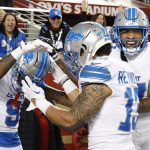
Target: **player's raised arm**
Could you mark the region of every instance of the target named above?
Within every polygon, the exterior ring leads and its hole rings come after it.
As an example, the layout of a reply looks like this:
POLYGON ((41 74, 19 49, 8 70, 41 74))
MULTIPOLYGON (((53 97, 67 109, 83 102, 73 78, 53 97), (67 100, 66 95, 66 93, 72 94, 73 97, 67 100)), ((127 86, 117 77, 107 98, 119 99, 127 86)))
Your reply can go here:
MULTIPOLYGON (((50 49, 49 54, 51 58, 52 56, 52 58, 60 68, 62 71, 63 69, 63 71, 67 76, 68 74, 68 76, 73 82, 76 86, 78 86, 78 82, 76 78, 71 74, 67 67, 66 63, 62 59, 57 52, 55 48, 51 51, 50 49)), ((40 37, 40 41, 41 40, 46 43, 50 45, 50 47, 54 47, 52 45, 52 41, 50 39, 42 37, 40 37)))
MULTIPOLYGON (((64 66, 66 68, 65 69, 62 68, 60 68, 52 58, 53 57, 48 57, 50 58, 51 66, 53 69, 53 71, 51 72, 54 78, 56 83, 60 84, 63 88, 65 92, 69 97, 69 99, 73 102, 76 97, 78 96, 79 92, 77 87, 70 79, 67 74, 64 73, 64 70, 66 69, 67 70, 67 68, 63 62, 63 65, 60 64, 61 60, 59 63, 60 66, 64 66), (69 94, 73 91, 76 91, 73 96, 71 93, 71 95, 69 94)), ((50 91, 50 95, 52 95, 51 93, 50 91)), ((54 99, 56 100, 56 96, 54 99)))
POLYGON ((55 61, 57 65, 62 69, 60 70, 64 70, 63 71, 72 81, 77 87, 78 85, 78 81, 75 77, 75 76, 72 75, 69 71, 67 67, 65 62, 61 59, 57 59, 59 60, 55 61))
MULTIPOLYGON (((22 89, 24 93, 26 98, 31 101, 45 114, 47 118, 56 124, 70 130, 76 130, 80 125, 84 123, 95 114, 100 110, 106 98, 112 94, 112 92, 110 88, 106 85, 102 84, 91 84, 84 87, 82 91, 75 100, 73 106, 70 110, 66 110, 55 106, 46 100, 44 93, 44 91, 39 87, 32 83, 32 82, 29 77, 25 77, 25 81, 22 81, 22 85, 23 85, 22 89)), ((74 90, 70 94, 74 95, 74 90)))
POLYGON ((16 61, 17 59, 17 61, 20 60, 21 56, 26 53, 32 51, 47 51, 51 52, 53 51, 53 47, 52 47, 48 44, 38 39, 30 42, 29 42, 26 44, 22 41, 19 47, 12 51, 9 55, 5 57, 0 60, 0 78, 2 78, 9 70, 16 61))

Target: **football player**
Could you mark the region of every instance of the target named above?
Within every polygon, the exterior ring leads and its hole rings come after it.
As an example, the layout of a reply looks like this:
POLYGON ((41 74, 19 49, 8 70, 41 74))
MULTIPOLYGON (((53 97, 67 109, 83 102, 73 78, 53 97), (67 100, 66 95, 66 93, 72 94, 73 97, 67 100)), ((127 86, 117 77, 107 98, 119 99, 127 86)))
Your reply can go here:
MULTIPOLYGON (((26 97, 45 114, 47 118, 56 124, 70 130, 75 130, 80 127, 83 123, 87 122, 89 127, 88 142, 88 149, 95 150, 135 150, 134 146, 132 142, 132 133, 135 129, 139 99, 137 94, 138 90, 135 80, 135 76, 133 70, 128 63, 118 60, 117 61, 108 56, 111 52, 111 41, 106 29, 97 23, 91 22, 86 22, 75 25, 66 37, 65 46, 66 54, 65 59, 68 60, 68 67, 75 75, 79 73, 79 81, 80 93, 77 88, 67 76, 60 69, 55 62, 51 61, 55 69, 52 73, 57 83, 62 85, 69 99, 73 101, 73 105, 70 110, 61 109, 48 102, 45 97, 43 90, 39 87, 32 83, 29 77, 25 77, 25 81, 22 81, 22 89, 26 97)), ((67 97, 63 97, 63 95, 56 95, 52 94, 53 99, 60 99, 67 100, 67 97)))
POLYGON ((38 56, 35 52, 34 56, 32 53, 26 53, 28 52, 35 51, 37 52, 45 50, 50 52, 54 49, 47 44, 39 40, 35 40, 26 44, 22 42, 21 43, 21 44, 18 48, 14 50, 7 56, 1 59, 0 60, 0 121, 0 150, 22 150, 20 139, 18 135, 18 126, 21 103, 22 105, 24 98, 23 94, 21 94, 21 82, 20 82, 23 77, 23 75, 29 75, 33 80, 33 75, 34 73, 34 78, 38 79, 42 79, 48 67, 49 61, 49 54, 45 52, 41 52, 38 56), (23 55, 23 59, 20 60, 20 59, 23 55), (42 62, 44 61, 45 63, 42 62))
POLYGON ((149 51, 150 45, 148 42, 149 26, 149 21, 147 17, 143 11, 138 8, 134 7, 129 7, 123 10, 124 11, 119 12, 115 19, 113 29, 113 33, 114 37, 113 41, 115 41, 116 45, 112 52, 113 57, 117 57, 118 55, 120 58, 120 52, 122 53, 121 57, 125 60, 134 68, 139 89, 139 93, 138 93, 140 101, 139 110, 140 114, 137 121, 136 131, 133 135, 133 140, 137 150, 150 150, 150 112, 149 114, 150 108, 150 102, 149 97, 150 97, 148 85, 149 85, 150 75, 150 61, 149 57, 150 55, 149 51))

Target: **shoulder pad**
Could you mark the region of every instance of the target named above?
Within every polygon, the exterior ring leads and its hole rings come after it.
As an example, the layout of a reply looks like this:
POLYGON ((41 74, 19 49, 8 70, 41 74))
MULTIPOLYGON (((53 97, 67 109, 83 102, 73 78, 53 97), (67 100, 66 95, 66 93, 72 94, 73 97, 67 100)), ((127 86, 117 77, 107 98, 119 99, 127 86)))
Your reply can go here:
POLYGON ((108 68, 106 67, 101 66, 100 64, 95 64, 94 62, 92 63, 90 64, 92 65, 87 65, 83 67, 80 73, 80 79, 86 81, 90 83, 91 81, 91 83, 95 82, 99 83, 103 83, 111 79, 111 77, 112 79, 111 74, 108 68))

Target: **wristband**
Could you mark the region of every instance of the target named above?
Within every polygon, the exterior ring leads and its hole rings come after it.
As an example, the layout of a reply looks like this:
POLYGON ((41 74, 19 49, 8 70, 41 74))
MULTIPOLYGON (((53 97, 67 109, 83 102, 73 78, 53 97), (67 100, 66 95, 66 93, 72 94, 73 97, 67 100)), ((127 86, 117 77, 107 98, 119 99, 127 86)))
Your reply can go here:
POLYGON ((60 81, 59 85, 60 84, 62 87, 64 83, 68 80, 70 80, 68 76, 66 76, 60 81))
POLYGON ((78 89, 76 85, 69 79, 70 80, 66 80, 66 82, 61 86, 65 89, 64 90, 66 93, 67 94, 71 93, 73 90, 78 89))
POLYGON ((49 102, 45 99, 41 100, 42 99, 36 99, 36 103, 37 109, 38 107, 45 116, 46 116, 46 112, 49 107, 52 106, 53 106, 53 104, 49 102))
POLYGON ((20 59, 24 53, 23 52, 23 51, 20 46, 19 47, 12 51, 11 54, 14 58, 16 60, 20 60, 20 59))

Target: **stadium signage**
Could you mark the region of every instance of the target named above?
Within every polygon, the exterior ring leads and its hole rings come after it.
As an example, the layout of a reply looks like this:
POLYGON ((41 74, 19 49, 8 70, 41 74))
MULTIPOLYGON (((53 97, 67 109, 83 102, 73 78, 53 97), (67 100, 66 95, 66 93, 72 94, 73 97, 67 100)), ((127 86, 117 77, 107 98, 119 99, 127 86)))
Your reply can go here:
MULTIPOLYGON (((18 0, 16 4, 15 0, 14 0, 16 8, 17 7, 21 7, 19 8, 25 7, 26 9, 26 6, 30 8, 37 8, 41 9, 41 7, 36 6, 39 5, 45 7, 43 8, 50 10, 53 6, 53 8, 57 8, 62 10, 63 14, 69 14, 76 15, 80 14, 82 10, 81 9, 81 4, 78 2, 72 2, 76 0, 32 0, 31 3, 28 3, 28 1, 18 0), (38 5, 36 5, 32 4, 34 3, 38 5)), ((109 16, 113 17, 116 16, 117 12, 118 5, 115 4, 115 1, 113 5, 106 5, 103 3, 102 5, 100 4, 93 3, 89 5, 87 14, 90 15, 92 15, 96 13, 101 13, 105 15, 105 16, 109 16)), ((140 7, 147 15, 149 18, 150 16, 150 7, 146 7, 146 6, 141 4, 140 7)), ((94 0, 90 0, 93 2, 94 2, 94 0)), ((135 0, 134 1, 135 3, 135 0)))
MULTIPOLYGON (((37 4, 46 8, 51 9, 52 7, 55 8, 61 9, 64 14, 76 14, 76 15, 81 13, 82 9, 81 8, 81 4, 76 3, 72 3, 58 2, 42 1, 35 1, 35 0, 33 1, 37 3, 37 4)), ((89 5, 87 14, 92 15, 96 13, 101 13, 105 15, 106 16, 116 16, 117 12, 117 7, 113 6, 95 5, 89 5)), ((30 3, 29 8, 40 8, 38 7, 37 7, 32 4, 31 5, 30 3)))

